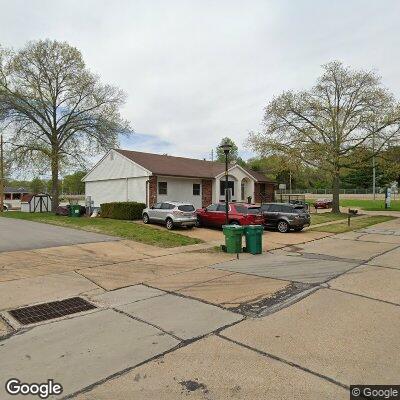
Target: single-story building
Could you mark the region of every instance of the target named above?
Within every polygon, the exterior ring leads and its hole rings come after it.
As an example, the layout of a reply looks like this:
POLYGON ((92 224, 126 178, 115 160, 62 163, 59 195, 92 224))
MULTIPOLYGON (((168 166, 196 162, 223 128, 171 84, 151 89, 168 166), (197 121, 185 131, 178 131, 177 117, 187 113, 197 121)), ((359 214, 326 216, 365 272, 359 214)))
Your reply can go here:
POLYGON ((5 187, 4 190, 4 195, 3 199, 4 203, 5 204, 11 209, 16 209, 20 208, 21 204, 21 198, 25 195, 29 194, 31 192, 27 189, 22 187, 20 188, 5 187))
MULTIPOLYGON (((161 201, 179 201, 192 203, 196 208, 205 207, 215 202, 224 201, 225 197, 225 164, 217 162, 118 149, 112 149, 100 160, 82 180, 85 182, 85 196, 90 196, 94 206, 98 207, 101 203, 120 201, 133 201, 142 202, 149 206, 161 201)), ((246 201, 249 195, 254 203, 273 201, 275 182, 269 180, 261 173, 235 164, 229 166, 228 172, 229 186, 231 190, 232 201, 246 201)))

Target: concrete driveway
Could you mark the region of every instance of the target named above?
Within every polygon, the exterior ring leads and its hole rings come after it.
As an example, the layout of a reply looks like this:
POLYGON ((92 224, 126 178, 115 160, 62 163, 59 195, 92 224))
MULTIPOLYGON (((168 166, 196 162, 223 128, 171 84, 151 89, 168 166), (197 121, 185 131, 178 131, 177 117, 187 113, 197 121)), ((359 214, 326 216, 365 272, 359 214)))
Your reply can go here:
POLYGON ((0 218, 0 252, 9 251, 26 250, 62 246, 83 243, 97 242, 118 240, 118 238, 95 233, 88 232, 46 224, 9 218, 0 218))

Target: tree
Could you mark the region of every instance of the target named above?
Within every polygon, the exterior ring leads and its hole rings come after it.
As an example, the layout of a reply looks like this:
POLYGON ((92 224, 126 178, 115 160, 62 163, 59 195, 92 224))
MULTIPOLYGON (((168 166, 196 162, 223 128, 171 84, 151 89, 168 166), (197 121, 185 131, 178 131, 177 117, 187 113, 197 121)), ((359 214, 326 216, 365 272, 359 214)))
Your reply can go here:
POLYGON ((238 152, 238 148, 234 141, 228 137, 224 137, 221 141, 219 145, 216 150, 216 161, 221 162, 225 162, 225 155, 223 151, 220 147, 222 144, 226 143, 231 145, 232 147, 229 154, 229 158, 228 158, 230 162, 237 162, 238 159, 243 162, 244 161, 240 159, 238 152))
POLYGON ((41 193, 43 193, 46 186, 45 182, 44 182, 39 178, 36 177, 31 181, 29 186, 32 193, 36 194, 41 193))
POLYGON ((344 168, 351 168, 366 160, 356 160, 351 157, 352 152, 361 146, 372 146, 374 140, 373 150, 367 157, 377 154, 389 143, 399 139, 400 108, 389 91, 381 86, 380 78, 373 72, 352 70, 336 61, 323 65, 323 74, 317 81, 316 85, 309 90, 296 93, 292 91, 285 92, 271 101, 266 108, 263 122, 264 130, 259 133, 249 133, 249 144, 252 149, 263 155, 273 153, 284 155, 290 159, 301 161, 329 173, 332 179, 333 191, 333 212, 340 212, 339 205, 340 175, 344 168))
POLYGON ((118 88, 100 83, 99 77, 88 70, 79 51, 65 42, 46 40, 30 42, 22 49, 16 52, 0 48, 0 107, 6 114, 6 118, 10 125, 10 141, 15 163, 39 165, 51 171, 52 210, 59 204, 59 179, 60 169, 75 163, 83 166, 87 157, 117 146, 119 133, 130 133, 129 123, 121 118, 119 111, 125 100, 125 94, 118 88))
POLYGON ((70 175, 66 175, 63 180, 63 189, 64 193, 69 194, 84 194, 85 192, 85 185, 83 181, 82 183, 82 179, 86 174, 88 172, 82 171, 78 171, 70 175))

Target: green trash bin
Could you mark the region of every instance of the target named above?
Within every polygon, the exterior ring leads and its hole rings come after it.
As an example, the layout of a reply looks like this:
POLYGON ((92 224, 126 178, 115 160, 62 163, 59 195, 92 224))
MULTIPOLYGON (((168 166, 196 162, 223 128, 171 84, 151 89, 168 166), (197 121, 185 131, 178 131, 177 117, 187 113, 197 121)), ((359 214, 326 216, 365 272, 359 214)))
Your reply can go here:
POLYGON ((246 239, 246 252, 253 254, 261 254, 262 252, 262 238, 264 229, 262 225, 249 225, 244 228, 244 232, 246 239))
POLYGON ((226 253, 240 253, 243 251, 242 246, 242 237, 244 229, 241 225, 223 225, 223 231, 225 238, 226 253))
POLYGON ((73 217, 80 217, 80 205, 71 205, 70 208, 70 216, 73 217))

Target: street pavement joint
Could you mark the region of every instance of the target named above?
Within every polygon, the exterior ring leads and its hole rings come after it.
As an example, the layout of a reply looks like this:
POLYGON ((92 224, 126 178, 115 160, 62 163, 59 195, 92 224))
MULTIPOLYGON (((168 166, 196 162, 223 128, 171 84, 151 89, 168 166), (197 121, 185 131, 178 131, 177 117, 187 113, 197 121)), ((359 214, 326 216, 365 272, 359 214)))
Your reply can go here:
POLYGON ((269 353, 263 351, 247 345, 245 344, 229 338, 220 333, 217 336, 239 346, 243 347, 247 349, 255 352, 261 355, 275 360, 290 366, 311 374, 327 381, 348 390, 350 389, 350 387, 332 378, 317 372, 305 367, 269 353))

